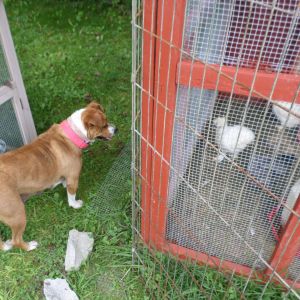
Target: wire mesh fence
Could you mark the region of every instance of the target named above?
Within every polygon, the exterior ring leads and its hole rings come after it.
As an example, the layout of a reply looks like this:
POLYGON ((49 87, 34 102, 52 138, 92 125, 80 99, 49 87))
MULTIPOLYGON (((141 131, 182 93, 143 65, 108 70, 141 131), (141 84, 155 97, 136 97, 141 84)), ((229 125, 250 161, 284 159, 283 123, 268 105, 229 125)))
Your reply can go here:
POLYGON ((9 99, 9 100, 0 105, 0 140, 4 141, 5 143, 5 150, 8 151, 18 147, 22 146, 24 142, 23 141, 22 135, 19 128, 17 119, 15 113, 12 101, 12 99, 9 99))
POLYGON ((90 197, 91 201, 89 208, 90 208, 90 213, 97 215, 99 217, 103 216, 104 218, 108 215, 113 214, 123 209, 127 202, 126 200, 130 199, 131 185, 131 141, 128 141, 125 145, 118 156, 115 160, 105 177, 94 190, 90 193, 90 197))
POLYGON ((1 86, 5 84, 7 81, 11 79, 5 57, 2 44, 0 42, 0 84, 1 86))
POLYGON ((257 299, 300 298, 300 229, 299 225, 300 207, 300 102, 299 90, 300 76, 300 2, 295 0, 284 1, 268 0, 227 1, 215 0, 158 0, 146 1, 134 0, 132 13, 133 55, 132 91, 133 97, 132 138, 133 176, 133 257, 140 266, 140 271, 150 298, 191 299, 257 299))

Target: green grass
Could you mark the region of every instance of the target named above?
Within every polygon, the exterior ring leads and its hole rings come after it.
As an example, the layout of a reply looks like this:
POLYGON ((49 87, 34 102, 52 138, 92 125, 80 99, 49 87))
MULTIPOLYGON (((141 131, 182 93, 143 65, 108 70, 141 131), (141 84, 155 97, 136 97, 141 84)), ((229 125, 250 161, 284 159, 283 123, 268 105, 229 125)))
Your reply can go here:
MULTIPOLYGON (((120 134, 110 143, 99 142, 84 152, 84 164, 78 194, 86 203, 80 211, 68 208, 65 190, 61 187, 32 198, 26 204, 28 220, 27 228, 24 236, 25 240, 37 240, 40 245, 36 252, 26 253, 17 249, 7 253, 0 253, 0 299, 42 299, 43 279, 57 277, 66 278, 71 286, 81 299, 141 299, 143 291, 138 280, 129 273, 121 280, 131 264, 131 240, 130 197, 119 200, 126 209, 111 216, 94 216, 89 212, 90 195, 102 181, 113 162, 120 152, 130 136, 131 108, 131 87, 130 83, 131 61, 131 36, 130 13, 126 14, 123 9, 102 5, 94 1, 31 1, 6 1, 6 9, 37 131, 41 133, 54 123, 59 122, 92 99, 99 101, 105 108, 109 121, 118 125, 120 134), (91 256, 78 272, 64 273, 64 258, 68 233, 73 228, 82 231, 90 231, 94 233, 95 243, 91 256)), ((10 231, 0 223, 0 234, 4 240, 10 237, 10 231)))
POLYGON ((195 300, 206 299, 211 299, 215 300, 224 299, 245 299, 254 300, 259 299, 268 300, 283 299, 281 300, 293 299, 297 298, 291 294, 287 296, 280 286, 270 283, 264 291, 265 284, 259 280, 247 282, 246 278, 237 276, 233 276, 229 273, 224 276, 224 273, 215 269, 211 269, 204 266, 200 266, 191 261, 185 260, 178 260, 173 257, 157 252, 147 250, 144 248, 140 253, 143 257, 145 262, 145 266, 140 268, 141 275, 146 279, 145 288, 154 299, 191 299, 195 300))
MULTIPOLYGON (((91 212, 93 194, 97 192, 107 173, 129 139, 131 118, 130 72, 131 66, 131 30, 129 14, 126 10, 129 1, 57 0, 45 1, 24 0, 20 1, 6 0, 6 7, 34 119, 38 133, 44 132, 52 123, 59 122, 92 99, 101 102, 105 108, 110 121, 116 124, 120 130, 120 134, 110 143, 99 142, 84 152, 84 164, 78 194, 85 202, 83 209, 77 210, 68 207, 65 190, 61 187, 32 198, 26 205, 28 220, 26 232, 24 236, 26 240, 36 240, 41 244, 38 249, 30 253, 15 249, 7 253, 0 253, 0 300, 23 300, 42 299, 43 279, 48 278, 66 278, 72 288, 81 299, 160 299, 168 297, 172 299, 221 299, 240 299, 239 290, 245 286, 245 279, 236 276, 229 280, 216 271, 196 266, 188 262, 178 261, 160 253, 150 253, 141 246, 140 254, 144 257, 145 267, 138 267, 145 280, 144 284, 134 272, 128 272, 131 266, 131 225, 130 196, 128 192, 113 201, 116 208, 109 214, 95 214, 91 212), (68 233, 73 228, 82 231, 93 232, 95 240, 93 252, 85 264, 77 272, 65 273, 64 268, 64 258, 68 233), (191 272, 202 285, 204 291, 199 290, 190 277, 191 272)), ((250 282, 245 293, 246 299, 258 299, 264 286, 250 282)), ((285 299, 281 289, 270 284, 263 299, 285 299)), ((10 231, 0 223, 0 233, 3 239, 10 238, 10 231)))

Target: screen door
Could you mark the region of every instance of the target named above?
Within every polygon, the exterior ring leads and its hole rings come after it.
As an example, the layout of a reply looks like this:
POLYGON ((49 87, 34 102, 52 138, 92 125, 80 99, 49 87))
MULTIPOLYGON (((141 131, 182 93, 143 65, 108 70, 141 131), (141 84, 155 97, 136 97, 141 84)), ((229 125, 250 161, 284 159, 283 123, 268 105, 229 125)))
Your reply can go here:
POLYGON ((22 78, 16 54, 11 35, 8 22, 5 11, 4 5, 2 0, 0 0, 0 144, 1 146, 0 153, 19 147, 29 142, 36 137, 36 132, 22 78))

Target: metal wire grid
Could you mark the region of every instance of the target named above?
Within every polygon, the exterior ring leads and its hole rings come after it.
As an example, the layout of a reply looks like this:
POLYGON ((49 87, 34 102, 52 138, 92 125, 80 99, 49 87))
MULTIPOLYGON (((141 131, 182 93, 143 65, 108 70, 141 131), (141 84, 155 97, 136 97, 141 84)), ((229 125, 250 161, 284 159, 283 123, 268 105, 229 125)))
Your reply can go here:
POLYGON ((20 131, 16 117, 15 112, 13 105, 13 99, 10 99, 0 105, 0 139, 3 140, 6 144, 6 150, 8 151, 15 148, 22 146, 24 144, 21 132, 20 131))
POLYGON ((132 228, 133 246, 132 250, 133 258, 133 263, 137 263, 139 265, 143 263, 139 258, 137 250, 140 242, 140 238, 141 226, 140 222, 141 218, 141 185, 139 179, 139 170, 141 170, 141 160, 140 155, 141 143, 139 134, 141 131, 141 112, 142 78, 141 71, 142 73, 142 35, 138 27, 142 28, 143 23, 142 19, 143 15, 143 10, 141 0, 137 0, 132 2, 132 76, 131 80, 132 84, 132 158, 131 174, 132 180, 132 228))
POLYGON ((114 213, 123 209, 125 205, 129 195, 131 187, 130 180, 131 172, 130 174, 131 164, 131 140, 123 148, 111 167, 105 177, 90 195, 91 202, 89 206, 91 213, 95 214, 98 216, 106 216, 114 213), (119 202, 123 199, 123 203, 119 202))
MULTIPOLYGON (((254 269, 266 266, 276 242, 274 235, 280 228, 281 207, 272 218, 268 218, 270 211, 282 204, 291 186, 299 174, 299 149, 296 129, 277 130, 278 121, 272 112, 271 102, 264 102, 253 99, 241 99, 232 95, 220 94, 199 89, 180 87, 178 91, 173 140, 173 146, 169 194, 169 208, 167 238, 173 243, 181 244, 186 247, 206 252, 211 255, 248 265, 254 269), (242 151, 234 161, 230 156, 218 164, 214 159, 219 153, 215 140, 215 129, 212 122, 218 116, 225 116, 229 126, 240 124, 247 127, 255 133, 255 142, 242 151)), ((140 99, 143 88, 141 81, 141 40, 143 29, 141 14, 142 9, 140 1, 134 1, 133 18, 133 159, 133 209, 134 257, 140 265, 144 278, 157 277, 155 286, 146 285, 151 296, 164 296, 170 298, 185 298, 183 288, 187 283, 193 290, 193 296, 208 298, 214 296, 216 291, 206 292, 205 287, 205 277, 208 273, 207 266, 203 269, 189 262, 178 261, 170 256, 160 254, 151 249, 144 248, 140 242, 142 238, 140 232, 141 198, 140 179, 150 183, 147 178, 141 178, 140 169, 141 165, 140 146, 142 137, 140 129, 141 115, 140 99)), ((267 66, 278 70, 290 70, 298 55, 279 60, 290 62, 285 64, 272 61, 264 60, 263 55, 266 41, 258 51, 256 69, 267 66)), ((235 285, 235 270, 228 276, 217 269, 216 276, 228 282, 227 297, 232 289, 243 299, 248 288, 251 284, 250 275, 242 287, 235 285)), ((227 63, 224 50, 200 54, 204 47, 200 46, 192 54, 192 58, 199 57, 210 63, 227 63)), ((282 6, 281 4, 270 6, 270 2, 248 1, 251 6, 260 5, 276 11, 288 13, 295 11, 296 5, 282 6)), ((243 55, 239 55, 238 60, 232 61, 238 65, 253 65, 252 61, 244 59, 243 55)), ((190 40, 185 39, 183 55, 195 48, 195 43, 189 46, 190 40)), ((187 16, 192 11, 191 7, 196 6, 196 1, 188 1, 187 16)), ((227 32, 220 45, 223 50, 229 40, 227 32)), ((231 2, 231 6, 244 8, 240 1, 231 2)), ((230 12, 225 3, 218 13, 230 12)), ((215 7, 216 1, 206 1, 207 7, 215 7)), ((266 292, 269 281, 261 291, 260 300, 266 292)), ((291 285, 287 294, 296 294, 291 285)), ((196 37, 199 30, 199 21, 196 21, 196 37)), ((291 271, 289 276, 296 280, 299 274, 293 275, 291 271)), ((154 147, 146 140, 148 147, 155 151, 154 147)), ((297 258, 293 264, 297 273, 297 258)), ((228 17, 225 13, 227 19, 224 24, 229 27, 228 17)), ((187 20, 185 32, 189 32, 187 20)), ((154 97, 149 93, 149 100, 154 97)), ((213 47, 209 43, 208 50, 213 47)), ((247 38, 243 37, 243 44, 247 38)))
POLYGON ((224 63, 249 67, 255 67, 260 56, 259 68, 278 71, 290 71, 295 69, 295 63, 298 58, 300 42, 299 37, 300 27, 299 23, 300 13, 298 1, 293 0, 285 1, 257 1, 253 0, 249 1, 223 1, 215 0, 195 1, 188 1, 187 10, 184 49, 191 55, 203 61, 207 48, 211 47, 208 56, 204 61, 207 63, 212 63, 219 62, 222 57, 222 50, 226 48, 226 53, 224 59, 224 63), (263 42, 267 35, 267 39, 265 43, 263 42), (244 50, 240 52, 241 46, 244 50))
POLYGON ((181 158, 190 155, 187 145, 192 135, 196 135, 196 142, 185 173, 181 176, 176 175, 176 171, 171 172, 171 177, 177 177, 176 184, 176 194, 170 194, 169 202, 168 235, 169 240, 190 248, 245 265, 251 266, 255 263, 257 268, 265 267, 262 261, 256 262, 258 255, 248 249, 249 245, 267 261, 270 259, 275 245, 274 231, 278 233, 280 226, 280 209, 270 219, 270 215, 279 204, 269 192, 278 197, 281 202, 291 185, 299 175, 299 145, 293 132, 286 132, 280 137, 276 127, 277 121, 275 117, 264 102, 257 100, 252 102, 245 112, 246 102, 240 96, 230 100, 228 95, 219 95, 215 103, 209 105, 204 98, 200 100, 200 89, 191 89, 190 96, 191 100, 182 99, 187 97, 187 88, 180 88, 179 98, 181 103, 190 103, 185 114, 178 109, 175 119, 172 162, 185 161, 181 158), (215 159, 219 156, 215 145, 215 130, 213 120, 220 116, 224 116, 225 111, 229 126, 240 124, 244 115, 246 115, 244 126, 252 130, 256 137, 256 143, 250 146, 241 152, 235 161, 239 166, 232 165, 231 160, 218 163, 215 159), (189 234, 193 233, 197 240, 192 240, 180 230, 181 224, 177 225, 174 220, 173 215, 182 220, 184 227, 189 229, 189 234), (206 123, 204 134, 197 130, 189 124, 206 123), (257 122, 262 119, 267 109, 267 116, 263 122, 257 122), (186 113, 188 124, 182 124, 186 113), (231 225, 228 229, 224 228, 226 223, 231 225), (213 110, 211 118, 207 112, 213 110), (243 168, 246 173, 240 172, 239 168, 243 168), (254 182, 251 177, 255 177, 258 182, 254 182), (232 235, 233 230, 237 233, 232 235))
POLYGON ((2 86, 6 81, 10 80, 10 76, 6 61, 5 56, 1 42, 1 39, 0 41, 0 86, 2 86))
POLYGON ((300 258, 297 256, 296 256, 291 264, 288 269, 288 276, 293 279, 295 280, 295 282, 299 281, 300 279, 300 258))
POLYGON ((207 0, 205 1, 188 1, 186 11, 186 22, 184 38, 184 50, 192 56, 207 63, 219 63, 223 56, 223 50, 226 46, 226 37, 228 33, 233 6, 232 1, 219 1, 215 0, 211 1, 207 0), (207 55, 208 46, 211 49, 207 55), (214 43, 210 42, 214 39, 214 43))

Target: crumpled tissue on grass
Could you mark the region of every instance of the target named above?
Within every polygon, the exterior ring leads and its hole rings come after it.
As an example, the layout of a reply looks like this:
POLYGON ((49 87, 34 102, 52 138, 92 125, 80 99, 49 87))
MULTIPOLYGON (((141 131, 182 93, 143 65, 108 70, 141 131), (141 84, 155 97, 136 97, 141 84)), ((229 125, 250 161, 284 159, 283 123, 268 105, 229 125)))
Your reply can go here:
POLYGON ((79 300, 78 296, 76 294, 73 290, 70 289, 69 285, 65 279, 61 279, 57 278, 58 279, 45 279, 44 282, 44 293, 46 300, 79 300))
POLYGON ((86 232, 80 232, 75 229, 73 229, 69 232, 69 236, 67 245, 67 249, 65 259, 65 270, 68 271, 78 270, 79 269, 82 262, 85 261, 92 250, 93 246, 94 240, 92 236, 92 233, 86 232))

